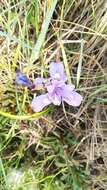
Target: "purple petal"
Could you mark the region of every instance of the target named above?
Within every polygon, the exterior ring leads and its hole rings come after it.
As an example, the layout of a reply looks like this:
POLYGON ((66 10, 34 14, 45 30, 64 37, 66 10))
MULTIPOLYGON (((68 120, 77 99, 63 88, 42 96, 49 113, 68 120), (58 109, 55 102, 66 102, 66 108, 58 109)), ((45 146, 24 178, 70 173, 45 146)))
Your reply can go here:
POLYGON ((51 78, 58 80, 61 80, 66 81, 67 79, 67 77, 64 71, 64 67, 62 63, 58 62, 52 62, 50 65, 50 70, 49 71, 51 78))
POLYGON ((38 97, 34 98, 31 104, 31 106, 34 111, 34 112, 38 112, 42 111, 42 109, 50 104, 51 102, 48 97, 48 94, 43 94, 45 95, 36 96, 38 97))
POLYGON ((19 85, 25 86, 26 87, 30 87, 32 85, 30 81, 27 77, 27 76, 22 73, 23 72, 18 71, 16 74, 16 76, 15 83, 19 85))
POLYGON ((61 96, 57 95, 56 93, 50 94, 48 92, 48 96, 51 101, 54 105, 58 105, 58 107, 61 103, 61 96))
POLYGON ((46 82, 48 80, 46 79, 41 77, 37 77, 34 82, 37 84, 41 84, 46 82))
POLYGON ((46 83, 47 79, 41 77, 37 77, 34 81, 35 84, 41 84, 46 83))
POLYGON ((63 90, 62 99, 62 101, 64 101, 70 105, 75 106, 73 107, 78 107, 81 103, 83 99, 81 95, 79 93, 75 92, 73 88, 68 85, 66 85, 63 90))
POLYGON ((60 90, 60 89, 64 89, 63 88, 66 84, 65 85, 64 81, 52 80, 51 80, 50 84, 49 84, 46 86, 48 93, 52 93, 56 91, 56 92, 60 90))
POLYGON ((63 81, 53 80, 52 79, 51 84, 47 85, 47 89, 49 98, 52 102, 54 105, 60 105, 61 104, 62 94, 63 86, 64 88, 65 84, 63 81))
POLYGON ((47 81, 47 79, 40 77, 39 77, 34 80, 34 84, 36 89, 40 89, 44 87, 44 85, 47 81))
POLYGON ((50 83, 48 86, 47 84, 47 88, 46 86, 48 93, 53 93, 55 88, 55 87, 52 83, 52 86, 50 83))
POLYGON ((70 84, 66 85, 66 83, 63 89, 65 92, 71 91, 69 92, 71 92, 75 89, 75 85, 71 84, 73 85, 68 85, 70 84))

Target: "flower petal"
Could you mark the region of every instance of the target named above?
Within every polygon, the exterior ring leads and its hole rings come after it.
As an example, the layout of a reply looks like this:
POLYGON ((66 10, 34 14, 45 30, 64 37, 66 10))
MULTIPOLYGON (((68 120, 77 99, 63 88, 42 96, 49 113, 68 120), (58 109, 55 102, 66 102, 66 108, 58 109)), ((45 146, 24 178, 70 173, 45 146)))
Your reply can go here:
POLYGON ((16 74, 15 84, 16 82, 16 84, 24 86, 29 87, 32 85, 30 81, 27 77, 27 76, 22 73, 23 72, 18 71, 16 74))
POLYGON ((46 82, 48 80, 42 77, 37 77, 34 82, 36 83, 34 84, 41 84, 46 82))
POLYGON ((31 104, 31 106, 34 111, 34 112, 38 112, 42 111, 43 108, 47 106, 51 103, 50 99, 48 98, 48 94, 44 94, 39 96, 38 96, 34 98, 31 104))
POLYGON ((67 79, 67 77, 64 71, 64 67, 62 63, 58 62, 52 62, 50 65, 50 70, 49 71, 51 78, 58 80, 61 80, 66 81, 67 79))
POLYGON ((62 93, 63 86, 65 86, 65 83, 62 81, 54 80, 53 79, 49 85, 47 85, 47 89, 49 98, 52 102, 54 105, 60 105, 61 103, 62 95, 61 91, 62 93))
POLYGON ((55 89, 55 86, 52 84, 50 84, 46 86, 48 93, 53 93, 55 89))
POLYGON ((47 88, 48 93, 54 93, 55 91, 58 92, 61 88, 62 90, 64 85, 65 86, 66 85, 64 81, 60 80, 62 81, 58 80, 60 81, 56 80, 50 80, 52 81, 48 84, 47 84, 46 88, 47 88))
POLYGON ((58 107, 61 103, 61 96, 57 95, 56 93, 50 94, 48 92, 48 96, 51 101, 54 105, 58 105, 58 107))
POLYGON ((34 80, 34 84, 36 89, 40 89, 44 87, 44 85, 47 81, 47 79, 40 77, 39 77, 34 80))
POLYGON ((63 90, 62 99, 62 101, 64 101, 70 105, 75 106, 73 107, 78 107, 81 103, 81 102, 83 99, 81 95, 79 93, 75 92, 73 88, 72 88, 68 85, 66 85, 63 90))

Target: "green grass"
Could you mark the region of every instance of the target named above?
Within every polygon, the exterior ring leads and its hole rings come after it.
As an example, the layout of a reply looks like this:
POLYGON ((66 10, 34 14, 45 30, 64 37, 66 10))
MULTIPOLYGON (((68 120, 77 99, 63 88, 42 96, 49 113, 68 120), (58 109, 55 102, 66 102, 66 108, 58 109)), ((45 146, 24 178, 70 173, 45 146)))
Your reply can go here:
POLYGON ((91 190, 106 190, 107 185, 106 168, 107 131, 106 126, 107 122, 107 94, 106 59, 107 23, 106 3, 104 0, 100 1, 89 0, 64 0, 60 1, 54 0, 43 1, 37 0, 10 0, 0 1, 0 190, 91 190), (50 107, 39 113, 32 113, 30 106, 34 94, 40 93, 31 91, 25 88, 20 87, 14 84, 17 69, 19 69, 29 77, 32 82, 38 76, 48 76, 49 64, 53 61, 63 61, 69 84, 73 83, 83 97, 83 102, 79 108, 75 108, 65 105, 58 107, 50 107))

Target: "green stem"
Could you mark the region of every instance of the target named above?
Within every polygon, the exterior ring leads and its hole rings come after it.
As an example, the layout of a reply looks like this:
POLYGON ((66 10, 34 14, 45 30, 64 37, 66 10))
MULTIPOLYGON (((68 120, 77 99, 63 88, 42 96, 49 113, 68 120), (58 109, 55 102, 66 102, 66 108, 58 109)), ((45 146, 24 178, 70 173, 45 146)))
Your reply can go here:
POLYGON ((10 113, 6 112, 0 110, 0 115, 8 118, 14 120, 32 120, 40 117, 41 116, 42 116, 50 111, 50 108, 47 109, 41 112, 32 114, 33 115, 14 115, 10 113))

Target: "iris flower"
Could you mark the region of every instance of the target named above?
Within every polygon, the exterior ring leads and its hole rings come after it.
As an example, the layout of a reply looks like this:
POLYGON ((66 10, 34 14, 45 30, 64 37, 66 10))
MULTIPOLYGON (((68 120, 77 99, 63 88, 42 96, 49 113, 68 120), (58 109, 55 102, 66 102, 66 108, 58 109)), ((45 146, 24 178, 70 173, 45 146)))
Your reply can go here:
POLYGON ((29 79, 28 79, 26 75, 24 75, 21 71, 17 71, 16 76, 15 84, 21 85, 25 87, 31 87, 32 85, 32 84, 29 79))
POLYGON ((47 93, 45 94, 40 95, 34 98, 31 104, 31 106, 34 111, 35 112, 39 112, 47 106, 52 103, 55 105, 59 106, 62 102, 66 102, 68 104, 72 106, 77 107, 81 104, 82 99, 83 99, 81 95, 75 91, 75 89, 74 85, 70 85, 66 84, 67 78, 66 73, 65 75, 64 67, 62 63, 54 62, 53 61, 50 65, 50 71, 49 69, 50 77, 49 79, 40 78, 37 78, 34 83, 35 83, 36 86, 42 85, 40 86, 45 86, 47 93))

